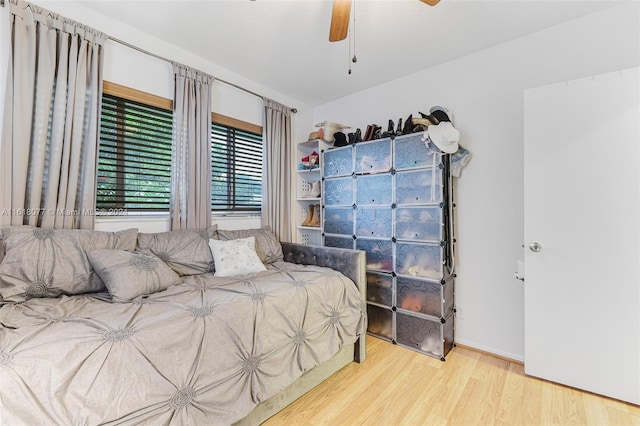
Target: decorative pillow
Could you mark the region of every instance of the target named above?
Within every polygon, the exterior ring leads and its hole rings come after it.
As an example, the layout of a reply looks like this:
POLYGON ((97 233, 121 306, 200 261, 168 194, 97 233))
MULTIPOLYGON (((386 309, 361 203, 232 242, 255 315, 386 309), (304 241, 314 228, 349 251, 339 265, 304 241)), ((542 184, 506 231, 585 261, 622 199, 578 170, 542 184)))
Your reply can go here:
POLYGON ((255 237, 247 237, 249 238, 236 239, 227 241, 210 239, 209 244, 215 260, 216 266, 215 276, 230 276, 243 275, 266 270, 266 268, 256 253, 255 244, 255 237))
POLYGON ((256 252, 263 263, 268 264, 278 261, 282 261, 284 258, 281 245, 269 226, 267 226, 257 229, 235 230, 217 230, 218 240, 231 240, 250 237, 255 237, 256 243, 256 252))
POLYGON ((137 251, 147 254, 152 254, 158 257, 181 276, 194 275, 215 271, 213 259, 208 243, 210 238, 216 238, 217 224, 206 230, 179 230, 161 233, 138 233, 137 251))
POLYGON ((89 230, 49 229, 25 227, 12 227, 3 231, 3 241, 5 249, 5 255, 0 267, 0 296, 6 302, 22 302, 33 297, 57 297, 63 294, 69 295, 103 291, 105 287, 101 279, 92 269, 86 254, 86 250, 101 249, 116 249, 134 251, 136 242, 137 228, 116 232, 106 232, 89 230))
POLYGON ((90 263, 105 284, 115 302, 128 302, 139 296, 150 294, 167 289, 171 286, 180 282, 180 276, 175 272, 158 257, 138 252, 102 249, 103 250, 91 250, 87 252, 90 263))

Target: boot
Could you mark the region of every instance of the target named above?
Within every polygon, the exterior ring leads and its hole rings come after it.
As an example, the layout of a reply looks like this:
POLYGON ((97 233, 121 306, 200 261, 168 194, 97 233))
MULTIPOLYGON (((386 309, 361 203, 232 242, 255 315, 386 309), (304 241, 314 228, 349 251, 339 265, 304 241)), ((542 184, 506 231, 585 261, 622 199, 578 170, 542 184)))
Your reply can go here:
POLYGON ((307 211, 307 215, 301 226, 310 226, 310 224, 314 216, 314 205, 312 204, 313 205, 309 205, 307 211))
POLYGON ((309 197, 312 198, 318 198, 320 197, 321 189, 321 185, 320 181, 313 181, 310 188, 309 197))
POLYGON ((395 135, 398 136, 402 135, 402 130, 403 126, 402 124, 403 122, 401 117, 398 121, 397 127, 396 130, 395 135))
POLYGON ((368 125, 366 129, 364 137, 363 136, 363 141, 368 141, 372 139, 373 135, 373 127, 372 125, 368 125))
POLYGON ((313 215, 311 221, 307 226, 318 227, 320 226, 320 206, 321 205, 317 204, 309 207, 313 207, 313 215))
POLYGON ((413 118, 411 113, 407 119, 402 130, 403 135, 404 134, 408 134, 413 133, 413 118))
POLYGON ((388 126, 387 131, 383 132, 382 131, 381 137, 384 138, 391 137, 395 135, 395 131, 394 128, 395 126, 393 120, 390 119, 388 122, 388 126))
POLYGON ((348 138, 349 144, 353 145, 354 144, 356 143, 356 138, 355 140, 356 135, 355 132, 351 132, 353 133, 348 133, 348 138))

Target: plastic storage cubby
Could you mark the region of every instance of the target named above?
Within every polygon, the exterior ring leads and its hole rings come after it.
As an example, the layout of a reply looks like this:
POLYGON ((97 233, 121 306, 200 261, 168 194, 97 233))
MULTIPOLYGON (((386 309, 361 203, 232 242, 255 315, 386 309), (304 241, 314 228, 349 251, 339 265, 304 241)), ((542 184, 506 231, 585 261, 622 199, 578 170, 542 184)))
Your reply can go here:
POLYGON ((353 150, 352 146, 344 146, 346 147, 332 148, 324 153, 324 161, 322 162, 323 176, 326 178, 333 177, 350 176, 353 172, 353 150))
POLYGON ((384 238, 392 238, 392 224, 393 226, 392 215, 393 211, 390 207, 386 208, 373 208, 365 207, 356 209, 356 230, 355 235, 359 237, 384 238))
POLYGON ((358 206, 367 205, 384 205, 391 206, 393 202, 393 176, 387 173, 387 174, 370 175, 362 176, 356 176, 356 203, 358 206))
POLYGON ((370 304, 367 305, 368 323, 368 331, 376 336, 391 340, 394 338, 394 312, 390 309, 385 308, 370 304))
POLYGON ((354 239, 351 237, 347 237, 331 235, 326 235, 325 233, 324 240, 324 246, 350 249, 354 249, 354 239))
POLYGON ((429 151, 422 139, 422 132, 396 137, 358 143, 350 146, 330 149, 323 153, 322 166, 324 218, 323 227, 323 245, 332 247, 355 248, 366 252, 367 276, 368 333, 372 335, 443 360, 454 344, 454 277, 452 273, 452 260, 453 240, 451 218, 452 180, 449 171, 449 156, 429 151))
POLYGON ((395 316, 396 326, 396 340, 397 344, 444 360, 446 355, 451 349, 454 343, 453 339, 454 329, 452 316, 443 321, 411 313, 406 313, 398 311, 395 316))
POLYGON ((393 306, 393 276, 389 274, 369 272, 366 274, 367 278, 367 301, 390 308, 393 306))
POLYGON ((340 208, 326 207, 324 210, 324 232, 330 234, 336 234, 352 236, 354 231, 353 229, 354 223, 354 210, 352 207, 344 208, 340 208))
POLYGON ((380 173, 391 171, 392 164, 391 139, 383 139, 372 141, 359 143, 355 145, 355 171, 357 174, 380 173))
POLYGON ((442 209, 438 207, 400 207, 395 210, 396 217, 395 221, 396 227, 396 238, 411 241, 411 240, 420 241, 429 241, 438 242, 442 240, 443 236, 442 223, 443 219, 442 214, 442 209))
POLYGON ((370 239, 358 238, 356 241, 356 249, 366 251, 366 266, 368 270, 384 271, 393 272, 393 247, 391 239, 370 239))
POLYGON ((439 318, 445 318, 453 312, 453 286, 446 281, 444 283, 422 280, 413 279, 400 276, 396 278, 396 287, 397 307, 402 310, 411 311, 422 313, 439 318))
POLYGON ((326 206, 351 206, 354 201, 354 179, 351 177, 342 177, 340 178, 327 178, 323 180, 324 201, 326 206))

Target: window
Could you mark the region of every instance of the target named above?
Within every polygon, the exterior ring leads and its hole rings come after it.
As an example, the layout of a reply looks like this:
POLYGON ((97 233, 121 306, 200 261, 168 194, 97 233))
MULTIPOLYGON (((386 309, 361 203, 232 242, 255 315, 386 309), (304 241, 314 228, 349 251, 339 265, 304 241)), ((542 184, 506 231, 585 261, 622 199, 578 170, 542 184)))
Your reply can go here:
POLYGON ((261 133, 248 131, 221 124, 212 123, 211 139, 212 147, 212 198, 211 205, 212 211, 260 212, 262 196, 262 138, 261 133))
POLYGON ((105 93, 102 100, 102 108, 97 183, 97 212, 158 211, 168 211, 169 207, 171 179, 172 131, 172 114, 171 107, 166 109, 127 99, 107 93, 107 86, 105 81, 105 93))

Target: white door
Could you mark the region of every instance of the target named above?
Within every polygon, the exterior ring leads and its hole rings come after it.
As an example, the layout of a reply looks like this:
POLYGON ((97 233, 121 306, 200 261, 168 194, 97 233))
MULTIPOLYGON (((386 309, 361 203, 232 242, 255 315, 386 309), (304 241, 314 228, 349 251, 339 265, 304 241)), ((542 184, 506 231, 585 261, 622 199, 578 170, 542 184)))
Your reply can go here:
POLYGON ((555 85, 527 90, 525 96, 525 369, 528 374, 640 405, 640 113, 639 68, 555 85))

